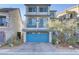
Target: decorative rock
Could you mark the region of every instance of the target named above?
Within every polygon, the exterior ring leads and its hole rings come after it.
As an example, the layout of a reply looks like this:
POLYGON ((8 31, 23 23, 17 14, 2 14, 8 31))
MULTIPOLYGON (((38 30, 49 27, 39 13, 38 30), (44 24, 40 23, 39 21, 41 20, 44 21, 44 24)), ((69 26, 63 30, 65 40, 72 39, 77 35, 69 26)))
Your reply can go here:
POLYGON ((0 48, 2 46, 0 43, 0 48))
POLYGON ((10 47, 13 47, 13 44, 9 44, 10 47))
POLYGON ((56 44, 59 44, 59 41, 56 41, 56 44))
POLYGON ((69 48, 74 48, 74 47, 70 45, 69 48))

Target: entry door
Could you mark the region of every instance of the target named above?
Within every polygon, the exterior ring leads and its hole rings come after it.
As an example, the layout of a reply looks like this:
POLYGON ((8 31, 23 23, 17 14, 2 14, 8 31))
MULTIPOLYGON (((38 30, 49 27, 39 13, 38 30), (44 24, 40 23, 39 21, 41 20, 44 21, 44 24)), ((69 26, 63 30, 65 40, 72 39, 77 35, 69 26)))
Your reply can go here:
POLYGON ((3 43, 4 42, 5 34, 2 30, 0 33, 0 43, 3 43))

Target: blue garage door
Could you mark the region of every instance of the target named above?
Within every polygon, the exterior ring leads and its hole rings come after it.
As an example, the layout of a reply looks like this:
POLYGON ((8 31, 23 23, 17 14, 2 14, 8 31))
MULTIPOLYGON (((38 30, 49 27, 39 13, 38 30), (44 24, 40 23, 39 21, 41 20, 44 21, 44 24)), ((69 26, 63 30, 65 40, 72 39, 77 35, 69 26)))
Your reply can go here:
POLYGON ((49 42, 49 34, 48 33, 44 33, 38 32, 39 33, 31 32, 27 32, 26 38, 27 40, 25 41, 30 42, 49 42))

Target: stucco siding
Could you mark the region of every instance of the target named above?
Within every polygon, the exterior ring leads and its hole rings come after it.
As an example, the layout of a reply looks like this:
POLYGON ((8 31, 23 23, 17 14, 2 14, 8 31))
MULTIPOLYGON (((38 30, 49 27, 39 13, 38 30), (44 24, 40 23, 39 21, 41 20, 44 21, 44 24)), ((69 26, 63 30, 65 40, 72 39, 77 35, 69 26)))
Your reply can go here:
POLYGON ((21 21, 18 10, 12 10, 14 11, 10 11, 9 14, 9 23, 8 30, 8 34, 7 39, 11 38, 12 37, 17 35, 17 32, 21 32, 22 30, 21 21))
MULTIPOLYGON (((49 34, 48 37, 51 37, 51 33, 49 33, 48 29, 47 25, 46 26, 43 25, 43 27, 40 27, 41 22, 40 24, 39 20, 42 18, 46 19, 46 22, 45 25, 48 21, 49 19, 50 21, 50 16, 49 18, 50 12, 50 7, 47 3, 47 5, 43 4, 45 5, 37 4, 32 4, 34 5, 28 4, 30 5, 26 4, 25 6, 26 10, 26 15, 25 26, 23 32, 24 30, 24 42, 25 42, 29 39, 26 38, 28 34, 26 33, 29 32, 42 32, 40 33, 44 32, 48 32, 49 34), (38 22, 36 22, 36 27, 31 27, 26 25, 28 25, 28 21, 31 20, 28 18, 36 18, 34 19, 38 22), (36 11, 34 12, 29 12, 29 7, 36 7, 36 11), (44 7, 48 8, 46 12, 44 11, 41 12, 40 10, 41 6, 43 9, 44 7)), ((48 38, 49 42, 51 42, 52 38, 48 38)), ((44 20, 42 21, 44 21, 43 24, 45 22, 44 20)), ((39 35, 39 37, 40 37, 40 36, 39 35)))
POLYGON ((79 6, 75 5, 77 6, 70 7, 72 8, 65 9, 64 11, 58 13, 57 17, 59 17, 63 15, 67 14, 66 11, 75 11, 78 15, 79 13, 79 6))
POLYGON ((20 14, 18 9, 14 9, 16 10, 12 10, 8 12, 2 12, 4 13, 0 12, 0 15, 4 15, 7 16, 8 21, 8 25, 5 27, 0 27, 0 31, 4 31, 5 33, 5 41, 7 41, 9 39, 13 39, 13 37, 16 37, 17 33, 18 32, 22 32, 22 23, 20 14))

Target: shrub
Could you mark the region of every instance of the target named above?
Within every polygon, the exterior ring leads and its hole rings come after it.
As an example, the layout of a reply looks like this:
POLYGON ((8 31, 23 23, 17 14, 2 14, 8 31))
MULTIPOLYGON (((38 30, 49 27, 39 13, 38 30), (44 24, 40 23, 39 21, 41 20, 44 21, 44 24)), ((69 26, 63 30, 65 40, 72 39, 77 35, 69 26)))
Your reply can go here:
POLYGON ((57 40, 57 38, 58 37, 54 36, 52 38, 52 44, 56 44, 57 40))
POLYGON ((16 39, 16 45, 19 45, 20 44, 20 40, 16 39))
POLYGON ((9 46, 10 47, 14 46, 13 45, 13 39, 9 39, 7 42, 7 43, 9 46))
POLYGON ((73 45, 77 44, 77 38, 74 36, 70 37, 67 41, 67 42, 69 45, 73 45))

